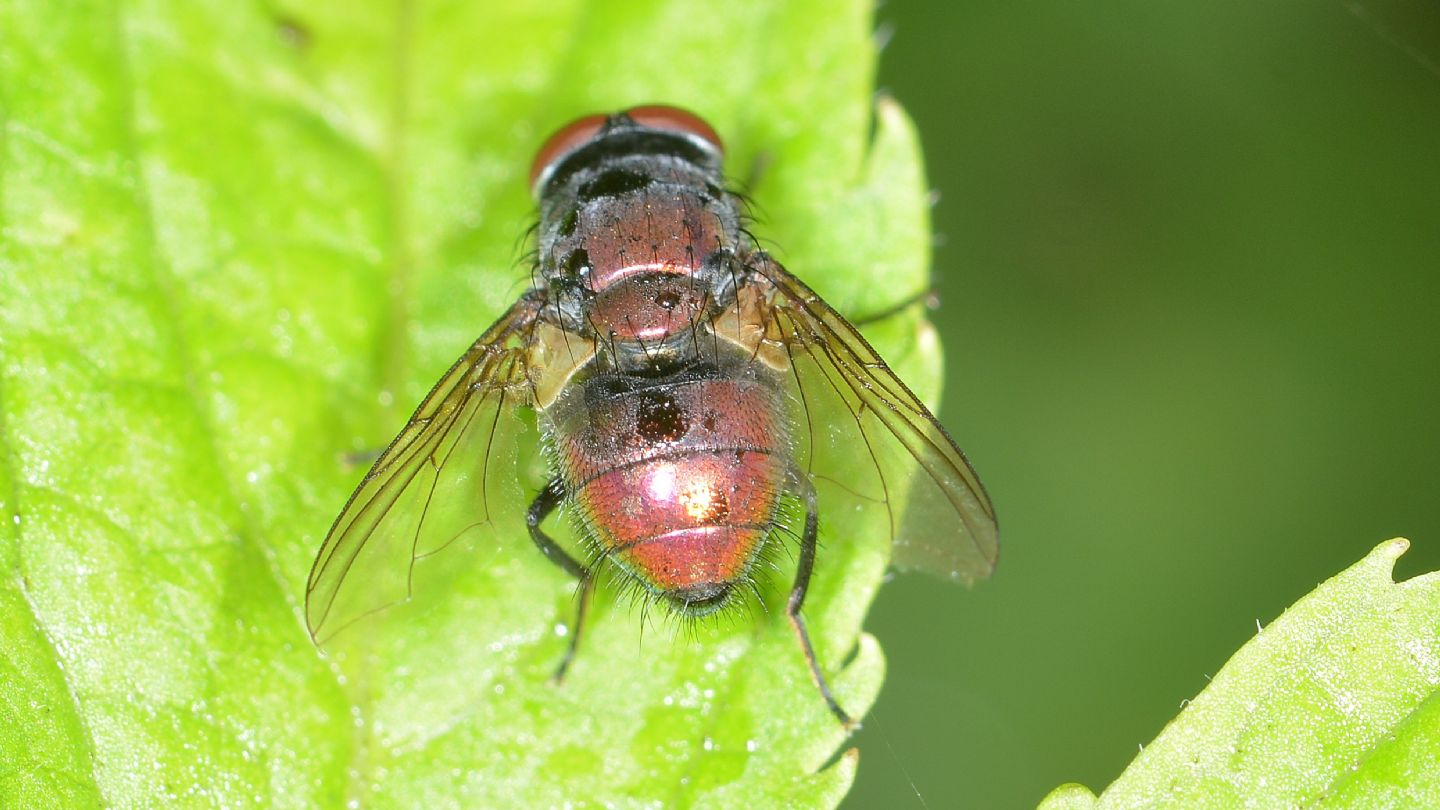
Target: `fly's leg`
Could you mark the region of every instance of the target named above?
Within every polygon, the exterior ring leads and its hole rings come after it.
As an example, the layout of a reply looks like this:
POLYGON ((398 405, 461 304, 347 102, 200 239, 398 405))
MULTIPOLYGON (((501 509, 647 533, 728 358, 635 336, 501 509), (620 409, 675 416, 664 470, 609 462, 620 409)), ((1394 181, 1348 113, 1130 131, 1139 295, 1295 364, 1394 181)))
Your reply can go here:
POLYGON ((813 488, 805 485, 806 516, 796 577, 786 607, 786 615, 799 640, 813 680, 831 712, 848 731, 859 726, 837 703, 825 678, 822 673, 803 619, 800 614, 807 591, 814 561, 817 538, 818 519, 813 488))
POLYGON ((539 493, 528 509, 527 524, 532 540, 547 558, 579 580, 580 585, 576 617, 570 628, 568 647, 552 678, 557 684, 562 682, 576 652, 594 587, 594 579, 587 567, 576 560, 543 531, 540 524, 563 502, 565 495, 563 486, 558 480, 552 482, 539 493))
POLYGON ((357 467, 371 465, 384 453, 384 447, 362 450, 345 453, 341 458, 343 465, 347 471, 357 467))
POLYGON ((896 315, 918 304, 922 304, 928 309, 933 309, 938 305, 939 299, 937 291, 932 287, 910 296, 885 309, 851 321, 852 325, 859 326, 866 326, 886 319, 896 315))
POLYGON ((557 684, 562 683, 570 665, 577 651, 582 629, 586 618, 594 589, 594 578, 587 575, 581 579, 577 602, 577 607, 575 619, 572 625, 566 650, 552 677, 553 681, 557 684))
POLYGON ((761 152, 753 159, 740 187, 743 199, 748 199, 748 194, 754 190, 769 171, 770 165, 773 161, 773 155, 768 152, 761 152))

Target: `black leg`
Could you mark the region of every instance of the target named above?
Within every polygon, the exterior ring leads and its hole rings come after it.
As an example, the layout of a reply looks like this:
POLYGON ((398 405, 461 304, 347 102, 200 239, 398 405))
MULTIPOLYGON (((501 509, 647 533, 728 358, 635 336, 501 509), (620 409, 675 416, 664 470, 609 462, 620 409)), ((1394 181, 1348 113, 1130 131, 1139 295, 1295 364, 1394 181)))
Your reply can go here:
POLYGON ((347 470, 362 466, 371 466, 383 453, 383 448, 379 448, 360 451, 355 451, 347 453, 342 457, 343 464, 347 470))
POLYGON ((559 481, 554 481, 539 493, 529 508, 527 515, 527 523, 532 540, 545 556, 580 581, 577 614, 572 626, 566 651, 552 678, 557 683, 561 683, 576 652, 593 590, 594 580, 589 569, 571 556, 541 529, 541 525, 547 516, 564 501, 564 489, 559 481))
POLYGON ((938 302, 938 294, 933 287, 906 298, 894 305, 878 312, 851 321, 852 325, 863 326, 882 321, 916 305, 922 303, 928 308, 934 308, 938 302))
POLYGON ((829 709, 847 730, 854 730, 858 725, 837 703, 821 670, 800 611, 806 595, 815 557, 817 534, 817 513, 813 491, 806 493, 806 519, 796 577, 786 608, 786 614, 799 640, 813 679, 829 709))
POLYGON ((552 680, 557 684, 562 683, 576 653, 594 588, 594 577, 587 577, 581 580, 578 596, 578 604, 575 621, 572 626, 568 645, 560 663, 552 676, 552 680))
POLYGON ((752 193, 768 171, 773 160, 773 155, 768 152, 760 152, 753 159, 740 188, 742 193, 748 200, 748 195, 752 193))

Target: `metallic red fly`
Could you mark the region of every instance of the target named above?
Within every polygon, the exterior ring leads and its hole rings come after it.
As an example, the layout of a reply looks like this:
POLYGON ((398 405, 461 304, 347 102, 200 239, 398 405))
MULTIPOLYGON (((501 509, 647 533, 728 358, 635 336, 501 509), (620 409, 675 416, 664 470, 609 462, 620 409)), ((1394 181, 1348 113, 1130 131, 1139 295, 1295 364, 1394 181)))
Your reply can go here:
POLYGON ((536 411, 553 478, 528 507, 529 534, 542 553, 580 581, 579 613, 557 676, 571 663, 598 572, 607 566, 683 615, 704 616, 741 600, 756 559, 787 532, 800 537, 797 571, 785 610, 820 692, 833 714, 848 726, 852 720, 834 699, 814 654, 801 612, 811 575, 820 516, 881 509, 889 517, 895 565, 966 583, 990 575, 998 552, 994 510, 973 470, 943 427, 847 321, 757 246, 743 227, 741 200, 723 187, 721 141, 708 123, 671 107, 638 107, 614 115, 585 117, 560 130, 540 149, 530 177, 539 205, 537 281, 445 374, 357 488, 327 535, 308 580, 306 613, 318 641, 374 611, 409 597, 412 565, 472 530, 495 532, 496 481, 515 478, 516 409, 536 411), (584 549, 580 559, 544 531, 545 519, 560 506, 572 516, 584 549))

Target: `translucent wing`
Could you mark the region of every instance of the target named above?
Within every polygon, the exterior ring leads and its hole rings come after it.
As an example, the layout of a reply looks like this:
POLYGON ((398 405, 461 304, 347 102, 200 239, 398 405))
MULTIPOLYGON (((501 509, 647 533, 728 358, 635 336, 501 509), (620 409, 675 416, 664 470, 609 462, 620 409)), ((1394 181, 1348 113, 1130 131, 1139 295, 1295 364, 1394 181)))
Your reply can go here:
POLYGON ((892 563, 902 570, 921 570, 948 580, 967 583, 990 576, 998 556, 997 527, 993 506, 966 457, 926 407, 890 369, 858 331, 802 282, 767 257, 760 258, 755 269, 774 290, 767 292, 767 345, 784 353, 800 413, 797 437, 798 463, 816 485, 822 520, 843 526, 847 510, 885 509, 893 538, 892 563))
POLYGON ((523 426, 513 409, 531 399, 524 346, 517 338, 533 329, 538 304, 528 295, 501 317, 440 379, 396 438, 373 465, 331 527, 311 571, 306 589, 306 618, 312 635, 319 644, 364 616, 409 599, 414 562, 447 547, 465 533, 493 522, 497 511, 520 500, 515 472, 515 441, 523 426))

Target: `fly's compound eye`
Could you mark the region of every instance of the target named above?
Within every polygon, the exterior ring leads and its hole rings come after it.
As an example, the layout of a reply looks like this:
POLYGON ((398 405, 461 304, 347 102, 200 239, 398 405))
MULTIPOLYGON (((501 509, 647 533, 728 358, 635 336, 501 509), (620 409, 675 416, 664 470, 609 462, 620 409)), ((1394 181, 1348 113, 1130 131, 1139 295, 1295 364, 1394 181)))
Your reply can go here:
POLYGON ((578 119, 560 129, 545 142, 538 152, 532 164, 529 179, 532 190, 537 193, 555 166, 566 156, 595 138, 606 124, 609 116, 597 114, 578 119))
POLYGON ((672 132, 703 141, 707 147, 720 154, 724 152, 723 144, 718 134, 708 123, 693 113, 676 107, 661 105, 648 105, 631 108, 625 112, 636 123, 647 128, 672 132))

